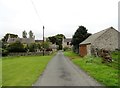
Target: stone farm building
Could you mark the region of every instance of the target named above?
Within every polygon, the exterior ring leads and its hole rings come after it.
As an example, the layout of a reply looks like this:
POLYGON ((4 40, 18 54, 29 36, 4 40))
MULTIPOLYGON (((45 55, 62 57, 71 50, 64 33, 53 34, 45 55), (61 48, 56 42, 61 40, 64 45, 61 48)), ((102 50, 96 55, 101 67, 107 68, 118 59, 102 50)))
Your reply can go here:
POLYGON ((114 27, 109 27, 111 28, 108 28, 99 32, 96 33, 88 37, 86 40, 79 44, 79 52, 81 56, 90 55, 91 55, 92 49, 104 49, 108 50, 113 51, 116 49, 120 49, 120 46, 118 46, 119 44, 118 43, 120 40, 120 38, 119 39, 118 34, 120 36, 120 32, 113 28, 114 27))

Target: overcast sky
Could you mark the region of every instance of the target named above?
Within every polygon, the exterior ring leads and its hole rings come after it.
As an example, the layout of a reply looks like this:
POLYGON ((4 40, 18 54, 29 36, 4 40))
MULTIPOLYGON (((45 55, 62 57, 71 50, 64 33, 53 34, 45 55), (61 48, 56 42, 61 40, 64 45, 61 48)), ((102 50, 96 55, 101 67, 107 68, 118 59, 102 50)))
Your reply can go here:
POLYGON ((89 33, 95 33, 99 31, 107 28, 111 26, 112 26, 116 29, 118 29, 118 1, 120 0, 0 0, 0 39, 7 33, 11 33, 18 34, 20 38, 21 36, 22 38, 22 33, 25 29, 28 33, 30 29, 31 30, 32 30, 34 34, 36 39, 42 39, 42 27, 44 24, 45 28, 45 35, 46 37, 54 35, 60 33, 64 34, 67 37, 72 37, 72 36, 78 27, 78 26, 82 25, 86 27, 87 28, 89 33), (36 7, 36 11, 35 9, 36 7))

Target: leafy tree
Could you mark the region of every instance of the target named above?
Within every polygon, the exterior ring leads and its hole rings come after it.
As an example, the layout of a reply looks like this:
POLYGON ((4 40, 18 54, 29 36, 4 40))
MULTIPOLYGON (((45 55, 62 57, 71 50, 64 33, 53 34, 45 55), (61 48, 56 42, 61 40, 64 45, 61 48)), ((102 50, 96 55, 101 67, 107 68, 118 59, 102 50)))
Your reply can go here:
POLYGON ((57 34, 57 35, 50 37, 49 36, 50 43, 51 41, 53 45, 54 44, 59 45, 58 49, 62 49, 62 45, 63 37, 65 40, 65 36, 62 34, 57 34))
POLYGON ((56 42, 57 45, 59 45, 58 49, 61 50, 63 48, 62 43, 64 37, 65 40, 65 36, 62 34, 57 34, 56 37, 57 41, 56 42))
POLYGON ((87 28, 83 26, 79 26, 79 27, 74 34, 72 38, 71 44, 73 45, 73 51, 77 53, 79 52, 79 44, 91 35, 91 34, 86 32, 89 30, 85 29, 87 28))
POLYGON ((30 29, 29 34, 29 38, 33 38, 34 36, 33 37, 33 33, 30 29))
POLYGON ((66 37, 62 34, 57 34, 56 37, 63 38, 65 39, 66 37))
POLYGON ((24 30, 22 34, 23 39, 24 38, 27 38, 27 32, 24 30))
POLYGON ((7 33, 4 37, 3 39, 2 37, 2 42, 6 43, 8 39, 9 35, 10 37, 11 38, 17 38, 18 36, 19 35, 7 33))
POLYGON ((56 37, 54 36, 50 37, 48 37, 49 41, 53 43, 51 44, 55 44, 56 42, 56 37))
POLYGON ((11 52, 26 52, 26 49, 25 49, 23 44, 21 42, 17 41, 14 43, 10 44, 7 48, 8 51, 11 52))
POLYGON ((59 45, 58 50, 61 50, 62 48, 62 42, 63 38, 59 37, 58 36, 56 43, 56 45, 59 45))

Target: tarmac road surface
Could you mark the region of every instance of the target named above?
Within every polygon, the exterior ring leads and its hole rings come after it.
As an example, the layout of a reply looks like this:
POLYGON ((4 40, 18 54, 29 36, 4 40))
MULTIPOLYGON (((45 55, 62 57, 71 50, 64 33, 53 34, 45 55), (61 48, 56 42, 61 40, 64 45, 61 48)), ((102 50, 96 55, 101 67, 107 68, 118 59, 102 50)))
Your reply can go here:
POLYGON ((40 76, 35 84, 32 85, 35 86, 103 86, 100 84, 92 78, 89 76, 82 70, 73 64, 68 58, 64 56, 62 51, 59 51, 48 64, 45 70, 41 76, 40 76))

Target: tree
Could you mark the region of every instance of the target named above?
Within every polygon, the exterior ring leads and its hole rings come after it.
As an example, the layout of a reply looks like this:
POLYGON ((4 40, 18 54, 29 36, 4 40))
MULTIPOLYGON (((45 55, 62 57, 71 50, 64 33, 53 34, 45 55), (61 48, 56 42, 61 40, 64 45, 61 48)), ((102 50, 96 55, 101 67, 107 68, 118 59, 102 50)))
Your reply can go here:
POLYGON ((61 50, 63 48, 62 43, 64 38, 65 40, 65 36, 62 34, 57 34, 56 37, 57 38, 56 45, 59 45, 58 49, 61 50))
POLYGON ((26 49, 25 49, 23 44, 21 42, 17 41, 14 43, 10 44, 7 48, 8 51, 11 52, 26 52, 26 49))
POLYGON ((33 38, 33 33, 30 29, 29 34, 29 38, 33 38))
POLYGON ((57 34, 56 36, 60 38, 65 38, 63 39, 67 38, 62 34, 57 34))
POLYGON ((27 32, 24 30, 22 34, 23 39, 24 38, 27 38, 27 32))
POLYGON ((2 37, 2 42, 6 43, 9 37, 12 38, 17 38, 18 36, 19 35, 7 33, 4 37, 3 39, 2 37))
POLYGON ((86 32, 89 30, 85 29, 87 28, 83 26, 79 26, 79 27, 74 34, 72 38, 71 44, 73 45, 73 51, 77 53, 79 52, 79 44, 91 35, 91 34, 86 32))
POLYGON ((59 46, 58 50, 59 49, 62 49, 62 45, 63 37, 65 40, 65 36, 62 34, 57 34, 57 35, 50 37, 48 37, 50 42, 52 42, 52 44, 60 45, 59 46))
POLYGON ((51 44, 55 44, 56 42, 56 37, 54 36, 50 37, 48 37, 49 41, 53 43, 51 44))

